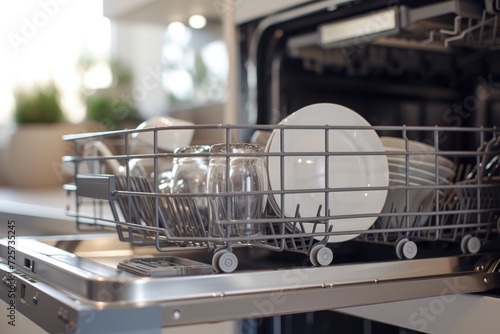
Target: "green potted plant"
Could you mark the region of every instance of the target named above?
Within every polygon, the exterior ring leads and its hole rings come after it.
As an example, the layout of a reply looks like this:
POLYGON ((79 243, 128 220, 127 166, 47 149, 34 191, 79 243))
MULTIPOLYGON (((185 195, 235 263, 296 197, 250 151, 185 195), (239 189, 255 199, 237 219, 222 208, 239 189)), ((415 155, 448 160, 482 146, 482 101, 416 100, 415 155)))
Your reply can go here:
POLYGON ((59 90, 52 82, 44 85, 38 85, 30 89, 19 88, 14 92, 15 102, 14 116, 17 126, 10 139, 6 154, 6 178, 8 186, 27 188, 54 187, 62 185, 64 175, 61 157, 72 153, 71 149, 60 138, 65 134, 85 131, 85 126, 73 124, 66 122, 60 102, 59 90))
MULTIPOLYGON (((130 127, 135 127, 143 121, 143 119, 138 110, 132 97, 132 70, 125 64, 117 59, 113 59, 108 62, 112 77, 112 82, 109 87, 92 90, 82 87, 82 100, 86 107, 86 120, 100 124, 101 131, 122 129, 130 127)), ((102 62, 86 54, 82 54, 80 58, 78 66, 82 80, 86 73, 97 63, 102 62)))
POLYGON ((14 115, 15 121, 19 124, 38 124, 45 123, 45 124, 62 122, 64 119, 64 115, 59 100, 60 98, 58 89, 52 82, 44 86, 38 86, 31 90, 28 90, 19 88, 14 93, 16 104, 14 115))
POLYGON ((143 119, 137 109, 133 104, 115 97, 107 92, 99 91, 87 96, 85 100, 87 120, 101 123, 102 130, 113 130, 122 129, 130 127, 135 127, 143 121, 143 119))

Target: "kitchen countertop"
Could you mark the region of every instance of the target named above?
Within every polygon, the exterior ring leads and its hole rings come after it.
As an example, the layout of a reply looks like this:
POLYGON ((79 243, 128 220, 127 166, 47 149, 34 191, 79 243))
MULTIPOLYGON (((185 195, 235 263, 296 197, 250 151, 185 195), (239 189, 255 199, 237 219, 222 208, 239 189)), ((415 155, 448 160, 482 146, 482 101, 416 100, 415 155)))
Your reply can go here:
POLYGON ((64 213, 65 204, 67 200, 65 191, 61 188, 37 189, 19 189, 7 187, 0 187, 0 209, 3 213, 5 209, 8 212, 15 212, 21 209, 21 212, 26 213, 31 211, 31 209, 36 210, 43 208, 44 212, 52 212, 53 215, 56 214, 64 213), (22 204, 22 207, 17 207, 22 204))
MULTIPOLYGON (((16 220, 16 235, 21 236, 52 235, 71 234, 78 233, 73 218, 66 216, 66 207, 70 199, 66 197, 66 193, 62 188, 40 189, 20 189, 5 187, 0 187, 0 222, 5 222, 11 220, 16 220)), ((7 224, 0 224, 0 237, 7 235, 7 224)))

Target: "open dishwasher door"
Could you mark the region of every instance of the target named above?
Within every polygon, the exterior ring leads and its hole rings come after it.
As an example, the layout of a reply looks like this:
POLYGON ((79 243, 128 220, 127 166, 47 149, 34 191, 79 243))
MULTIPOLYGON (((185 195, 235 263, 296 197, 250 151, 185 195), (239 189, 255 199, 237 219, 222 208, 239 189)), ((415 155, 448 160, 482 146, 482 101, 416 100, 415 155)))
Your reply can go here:
MULTIPOLYGON (((1 260, 0 269, 3 277, 2 298, 8 305, 15 304, 15 310, 49 332, 64 332, 68 327, 82 333, 137 332, 160 333, 162 328, 230 320, 257 319, 279 315, 334 309, 355 313, 363 308, 345 309, 350 307, 424 298, 452 301, 460 294, 480 292, 497 288, 500 284, 498 268, 499 254, 479 254, 407 261, 355 263, 316 268, 294 266, 290 260, 257 258, 251 254, 239 254, 247 267, 230 274, 211 274, 165 277, 142 277, 117 269, 115 264, 133 254, 115 248, 96 252, 94 247, 99 244, 116 245, 116 240, 96 235, 55 240, 50 238, 33 239, 17 238, 14 259, 9 254, 8 239, 2 240, 0 247, 1 260), (71 253, 62 249, 63 245, 73 248, 71 253)), ((191 258, 203 261, 207 253, 189 253, 191 258)), ((153 249, 141 249, 141 257, 155 255, 153 249)))

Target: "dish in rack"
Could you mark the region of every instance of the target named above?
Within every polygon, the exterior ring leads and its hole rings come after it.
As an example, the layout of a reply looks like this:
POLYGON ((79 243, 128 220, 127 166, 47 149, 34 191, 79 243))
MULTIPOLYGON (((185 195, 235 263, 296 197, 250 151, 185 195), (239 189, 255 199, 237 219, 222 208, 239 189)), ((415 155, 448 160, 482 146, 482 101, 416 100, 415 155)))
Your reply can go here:
MULTIPOLYGON (((386 200, 387 190, 370 190, 369 187, 387 187, 389 183, 389 170, 386 156, 369 153, 384 151, 384 147, 377 134, 366 120, 349 108, 335 104, 322 103, 307 106, 288 116, 279 123, 287 128, 278 128, 273 131, 266 148, 267 152, 276 154, 268 157, 269 186, 274 192, 270 199, 272 206, 279 216, 282 211, 285 217, 294 217, 299 205, 301 217, 330 216, 374 214, 373 216, 349 218, 331 219, 332 232, 367 230, 374 223, 386 200), (324 125, 333 126, 346 126, 352 128, 325 130, 324 125), (351 189, 347 191, 330 191, 336 189, 351 189)), ((342 242, 355 238, 359 234, 340 234, 330 236, 328 242, 342 242)), ((315 226, 307 223, 304 227, 306 233, 328 232, 323 230, 312 230, 315 226)))

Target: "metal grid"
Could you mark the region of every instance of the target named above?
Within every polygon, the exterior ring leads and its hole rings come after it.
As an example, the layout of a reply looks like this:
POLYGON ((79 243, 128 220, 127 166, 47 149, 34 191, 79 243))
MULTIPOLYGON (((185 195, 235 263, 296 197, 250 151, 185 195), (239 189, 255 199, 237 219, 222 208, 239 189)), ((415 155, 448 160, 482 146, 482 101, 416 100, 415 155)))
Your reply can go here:
MULTIPOLYGON (((205 226, 203 214, 199 209, 197 201, 241 195, 229 192, 216 194, 172 193, 162 191, 163 163, 188 155, 160 151, 157 144, 160 132, 188 129, 184 126, 104 132, 64 136, 66 140, 74 143, 74 155, 65 157, 65 161, 74 164, 75 183, 66 186, 68 193, 75 195, 74 208, 68 208, 68 214, 74 216, 79 229, 116 227, 120 240, 136 245, 155 245, 158 250, 164 252, 205 248, 214 252, 213 266, 217 268, 220 257, 231 252, 233 247, 259 247, 277 251, 291 251, 307 254, 314 265, 329 265, 332 255, 327 246, 329 239, 341 235, 358 235, 357 240, 395 245, 399 258, 414 258, 417 249, 415 241, 451 241, 461 245, 463 253, 474 253, 496 233, 500 209, 499 134, 498 129, 478 128, 380 126, 363 127, 341 126, 232 125, 196 125, 188 128, 197 131, 220 131, 224 133, 227 146, 256 131, 280 134, 282 139, 280 151, 257 153, 267 159, 280 159, 281 188, 260 191, 254 194, 268 196, 266 215, 259 219, 240 221, 227 216, 216 223, 219 229, 216 235, 205 226), (283 179, 287 170, 286 157, 322 157, 324 171, 340 157, 384 156, 388 159, 398 157, 403 159, 403 182, 397 185, 336 188, 331 186, 327 176, 323 185, 312 184, 305 189, 286 189, 283 179), (339 131, 374 131, 380 135, 389 135, 404 139, 404 148, 396 150, 337 152, 329 148, 329 137, 339 131), (383 211, 346 214, 339 215, 330 207, 328 197, 347 192, 362 192, 367 193, 372 191, 399 192, 405 204, 386 203, 383 211), (289 217, 270 203, 269 198, 275 196, 285 202, 289 194, 305 194, 319 193, 325 196, 324 204, 318 206, 316 215, 303 216, 300 202, 295 206, 295 215, 289 217), (318 131, 324 134, 325 144, 319 151, 295 152, 287 151, 286 134, 297 130, 318 131), (411 182, 414 172, 412 161, 431 156, 435 178, 434 183, 416 184, 411 182), (353 220, 372 217, 374 222, 370 229, 335 231, 335 224, 340 220, 353 220), (150 132, 154 139, 154 146, 141 148, 139 153, 131 147, 131 135, 138 132, 150 132), (235 235, 229 232, 241 224, 257 224, 264 227, 261 235, 235 235), (104 156, 86 151, 88 145, 98 141, 114 144, 113 154, 104 156), (129 166, 131 160, 148 161, 152 167, 151 174, 138 176, 129 166), (453 161, 453 178, 442 183, 442 162, 444 158, 453 161), (466 150, 447 149, 451 141, 464 139, 474 143, 474 149, 466 150), (412 193, 424 191, 432 196, 425 205, 412 206, 412 193), (433 150, 415 151, 410 149, 411 138, 426 142, 433 150), (123 175, 111 175, 109 167, 111 161, 118 161, 123 167, 123 175)), ((217 153, 229 159, 239 154, 217 153)), ((210 158, 211 153, 200 153, 199 157, 210 158)))

